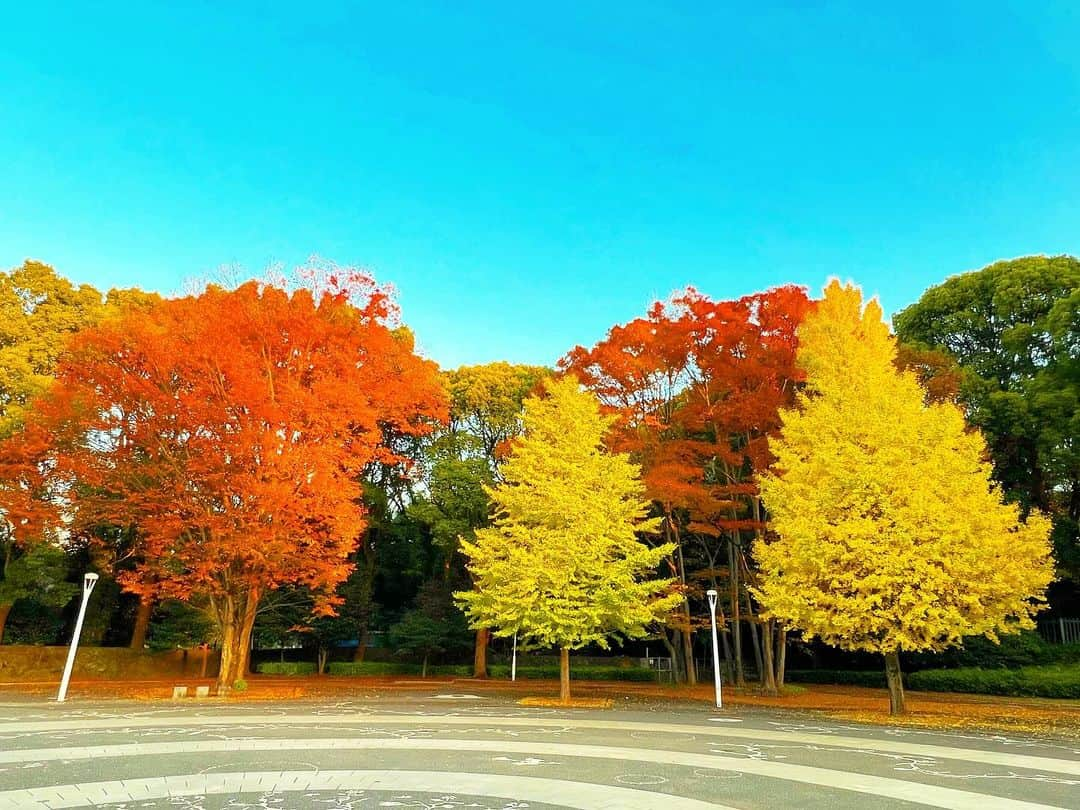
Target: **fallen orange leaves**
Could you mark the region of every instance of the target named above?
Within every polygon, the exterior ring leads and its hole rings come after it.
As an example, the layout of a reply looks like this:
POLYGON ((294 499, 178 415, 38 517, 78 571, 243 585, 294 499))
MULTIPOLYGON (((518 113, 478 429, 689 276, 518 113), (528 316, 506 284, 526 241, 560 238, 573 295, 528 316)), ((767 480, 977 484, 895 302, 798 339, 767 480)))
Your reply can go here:
MULTIPOLYGON (((907 715, 889 715, 887 690, 842 686, 807 685, 780 697, 768 697, 754 690, 724 687, 725 710, 737 715, 742 706, 812 714, 838 721, 942 730, 961 729, 1080 738, 1080 701, 996 697, 943 693, 908 692, 907 715)), ((558 707, 558 681, 520 681, 403 677, 346 677, 324 676, 277 678, 250 675, 246 692, 232 692, 227 699, 231 702, 320 699, 347 696, 357 700, 395 693, 410 694, 441 688, 489 696, 517 698, 520 705, 558 707)), ((577 683, 573 707, 607 708, 616 701, 661 704, 686 703, 711 704, 714 698, 712 685, 689 687, 607 681, 577 683)), ((115 699, 169 701, 173 684, 195 685, 211 681, 175 680, 151 681, 81 681, 71 684, 72 699, 115 699)), ((46 698, 55 694, 56 683, 6 684, 0 692, 46 698)))

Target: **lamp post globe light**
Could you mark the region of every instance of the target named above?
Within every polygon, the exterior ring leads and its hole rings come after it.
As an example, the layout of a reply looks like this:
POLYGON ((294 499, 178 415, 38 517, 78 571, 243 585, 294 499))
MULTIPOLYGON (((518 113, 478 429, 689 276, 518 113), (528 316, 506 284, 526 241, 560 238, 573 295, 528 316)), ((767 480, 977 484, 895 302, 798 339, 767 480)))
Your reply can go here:
POLYGON ((713 662, 715 691, 715 702, 717 708, 722 708, 722 692, 719 660, 718 641, 716 623, 716 608, 718 595, 716 589, 708 589, 707 595, 710 611, 711 621, 712 643, 713 662))
POLYGON ((82 596, 82 600, 76 622, 56 702, 64 702, 65 700, 84 620, 89 597, 100 577, 95 573, 86 573, 84 576, 82 596))

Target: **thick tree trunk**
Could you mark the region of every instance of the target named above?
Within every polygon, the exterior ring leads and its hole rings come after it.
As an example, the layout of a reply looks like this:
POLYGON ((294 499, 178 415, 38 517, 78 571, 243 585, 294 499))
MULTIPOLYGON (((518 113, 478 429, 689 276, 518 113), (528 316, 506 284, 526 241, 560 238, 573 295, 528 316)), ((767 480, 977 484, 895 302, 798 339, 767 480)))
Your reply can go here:
POLYGON ((569 649, 564 647, 560 651, 560 701, 567 704, 570 700, 570 677, 569 654, 569 649))
POLYGON ((890 700, 890 714, 904 714, 906 711, 904 691, 898 651, 894 651, 885 654, 885 668, 890 700))
POLYGON ((259 599, 258 590, 252 590, 244 594, 219 598, 216 611, 221 635, 221 664, 217 681, 217 687, 219 691, 230 689, 237 680, 243 679, 248 673, 252 633, 259 599))
POLYGON ((217 600, 216 613, 220 630, 221 648, 220 663, 216 686, 219 695, 231 688, 236 678, 236 668, 235 657, 237 653, 237 627, 239 623, 234 599, 230 596, 217 600))
POLYGON ((140 597, 136 612, 134 626, 131 639, 129 645, 131 649, 140 650, 144 649, 149 625, 154 606, 153 601, 150 597, 144 595, 140 597))
POLYGON ((240 638, 241 649, 240 654, 238 677, 245 678, 250 672, 250 655, 252 647, 252 641, 253 629, 256 617, 260 595, 258 591, 250 591, 247 597, 242 619, 240 638))
POLYGON ((14 604, 0 604, 0 644, 2 644, 7 618, 14 604))
POLYGON ((486 628, 478 628, 476 632, 474 648, 474 666, 473 677, 483 679, 488 677, 487 658, 487 651, 489 639, 489 630, 486 628))
POLYGON ((325 673, 329 652, 329 647, 324 645, 320 645, 317 652, 317 674, 321 675, 325 673))
POLYGON ((368 629, 365 627, 360 634, 358 641, 358 645, 353 656, 353 662, 358 663, 362 663, 365 657, 368 644, 368 629))

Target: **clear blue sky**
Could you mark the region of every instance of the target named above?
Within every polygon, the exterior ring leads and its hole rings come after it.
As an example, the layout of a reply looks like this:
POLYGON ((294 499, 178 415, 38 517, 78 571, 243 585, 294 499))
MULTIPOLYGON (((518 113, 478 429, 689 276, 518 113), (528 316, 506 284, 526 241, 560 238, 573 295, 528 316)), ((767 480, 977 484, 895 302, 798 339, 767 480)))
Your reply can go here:
POLYGON ((399 0, 391 3, 216 3, 8 4, 0 32, 0 266, 42 258, 76 281, 170 291, 224 263, 240 263, 255 273, 272 261, 296 263, 311 254, 368 267, 398 288, 404 315, 428 353, 445 365, 499 359, 550 364, 576 343, 593 343, 613 324, 636 316, 650 300, 690 283, 716 297, 735 296, 791 280, 818 289, 830 274, 856 279, 892 313, 945 277, 1007 256, 1080 251, 1080 13, 1075 2, 841 3, 794 0, 778 3, 421 3, 399 0))

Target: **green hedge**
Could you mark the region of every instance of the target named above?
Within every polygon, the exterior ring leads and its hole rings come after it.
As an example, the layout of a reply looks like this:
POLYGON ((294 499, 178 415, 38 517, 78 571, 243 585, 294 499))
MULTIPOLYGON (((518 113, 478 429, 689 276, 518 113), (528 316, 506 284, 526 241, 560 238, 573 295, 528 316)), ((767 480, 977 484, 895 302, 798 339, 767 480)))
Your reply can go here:
POLYGON ((972 668, 985 669, 1002 668, 1013 669, 1022 667, 1080 663, 1080 644, 1054 644, 1046 641, 1035 631, 1022 631, 1016 634, 1001 636, 998 644, 982 637, 965 638, 962 647, 953 647, 939 653, 905 653, 900 657, 905 671, 947 668, 972 668))
POLYGON ((870 687, 874 688, 886 686, 886 679, 883 669, 879 671, 837 670, 788 670, 785 674, 785 682, 836 685, 848 685, 870 687))
MULTIPOLYGON (((575 666, 571 664, 571 675, 574 680, 593 681, 605 680, 618 681, 649 682, 656 680, 656 673, 648 669, 637 667, 600 666, 588 665, 575 666)), ((393 662, 366 662, 360 663, 337 662, 329 664, 329 675, 371 676, 421 675, 420 664, 393 662)), ((518 666, 517 677, 521 679, 559 679, 559 670, 557 666, 518 666)), ((428 676, 470 677, 473 672, 472 665, 438 665, 428 667, 428 676)), ((511 668, 507 665, 491 665, 488 674, 494 678, 509 678, 511 668)))
MULTIPOLYGON (((423 672, 421 664, 398 662, 334 662, 329 664, 328 670, 330 675, 367 676, 419 675, 423 672)), ((431 676, 469 677, 473 671, 471 665, 429 665, 426 673, 431 676)))
POLYGON ((316 664, 309 662, 265 662, 257 665, 256 669, 260 674, 277 675, 310 675, 316 673, 316 664))
MULTIPOLYGON (((638 667, 631 667, 584 665, 576 666, 571 662, 571 680, 592 681, 611 681, 652 682, 657 680, 657 674, 654 670, 638 667)), ((516 676, 521 679, 560 679, 559 666, 526 666, 517 667, 516 676)), ((494 665, 489 668, 489 673, 492 677, 509 678, 511 668, 507 665, 494 665)))
POLYGON ((906 678, 908 685, 911 690, 958 692, 1007 696, 1020 696, 1080 699, 1080 665, 1058 665, 1059 666, 1024 667, 1017 669, 982 669, 974 668, 925 670, 913 673, 906 678))

